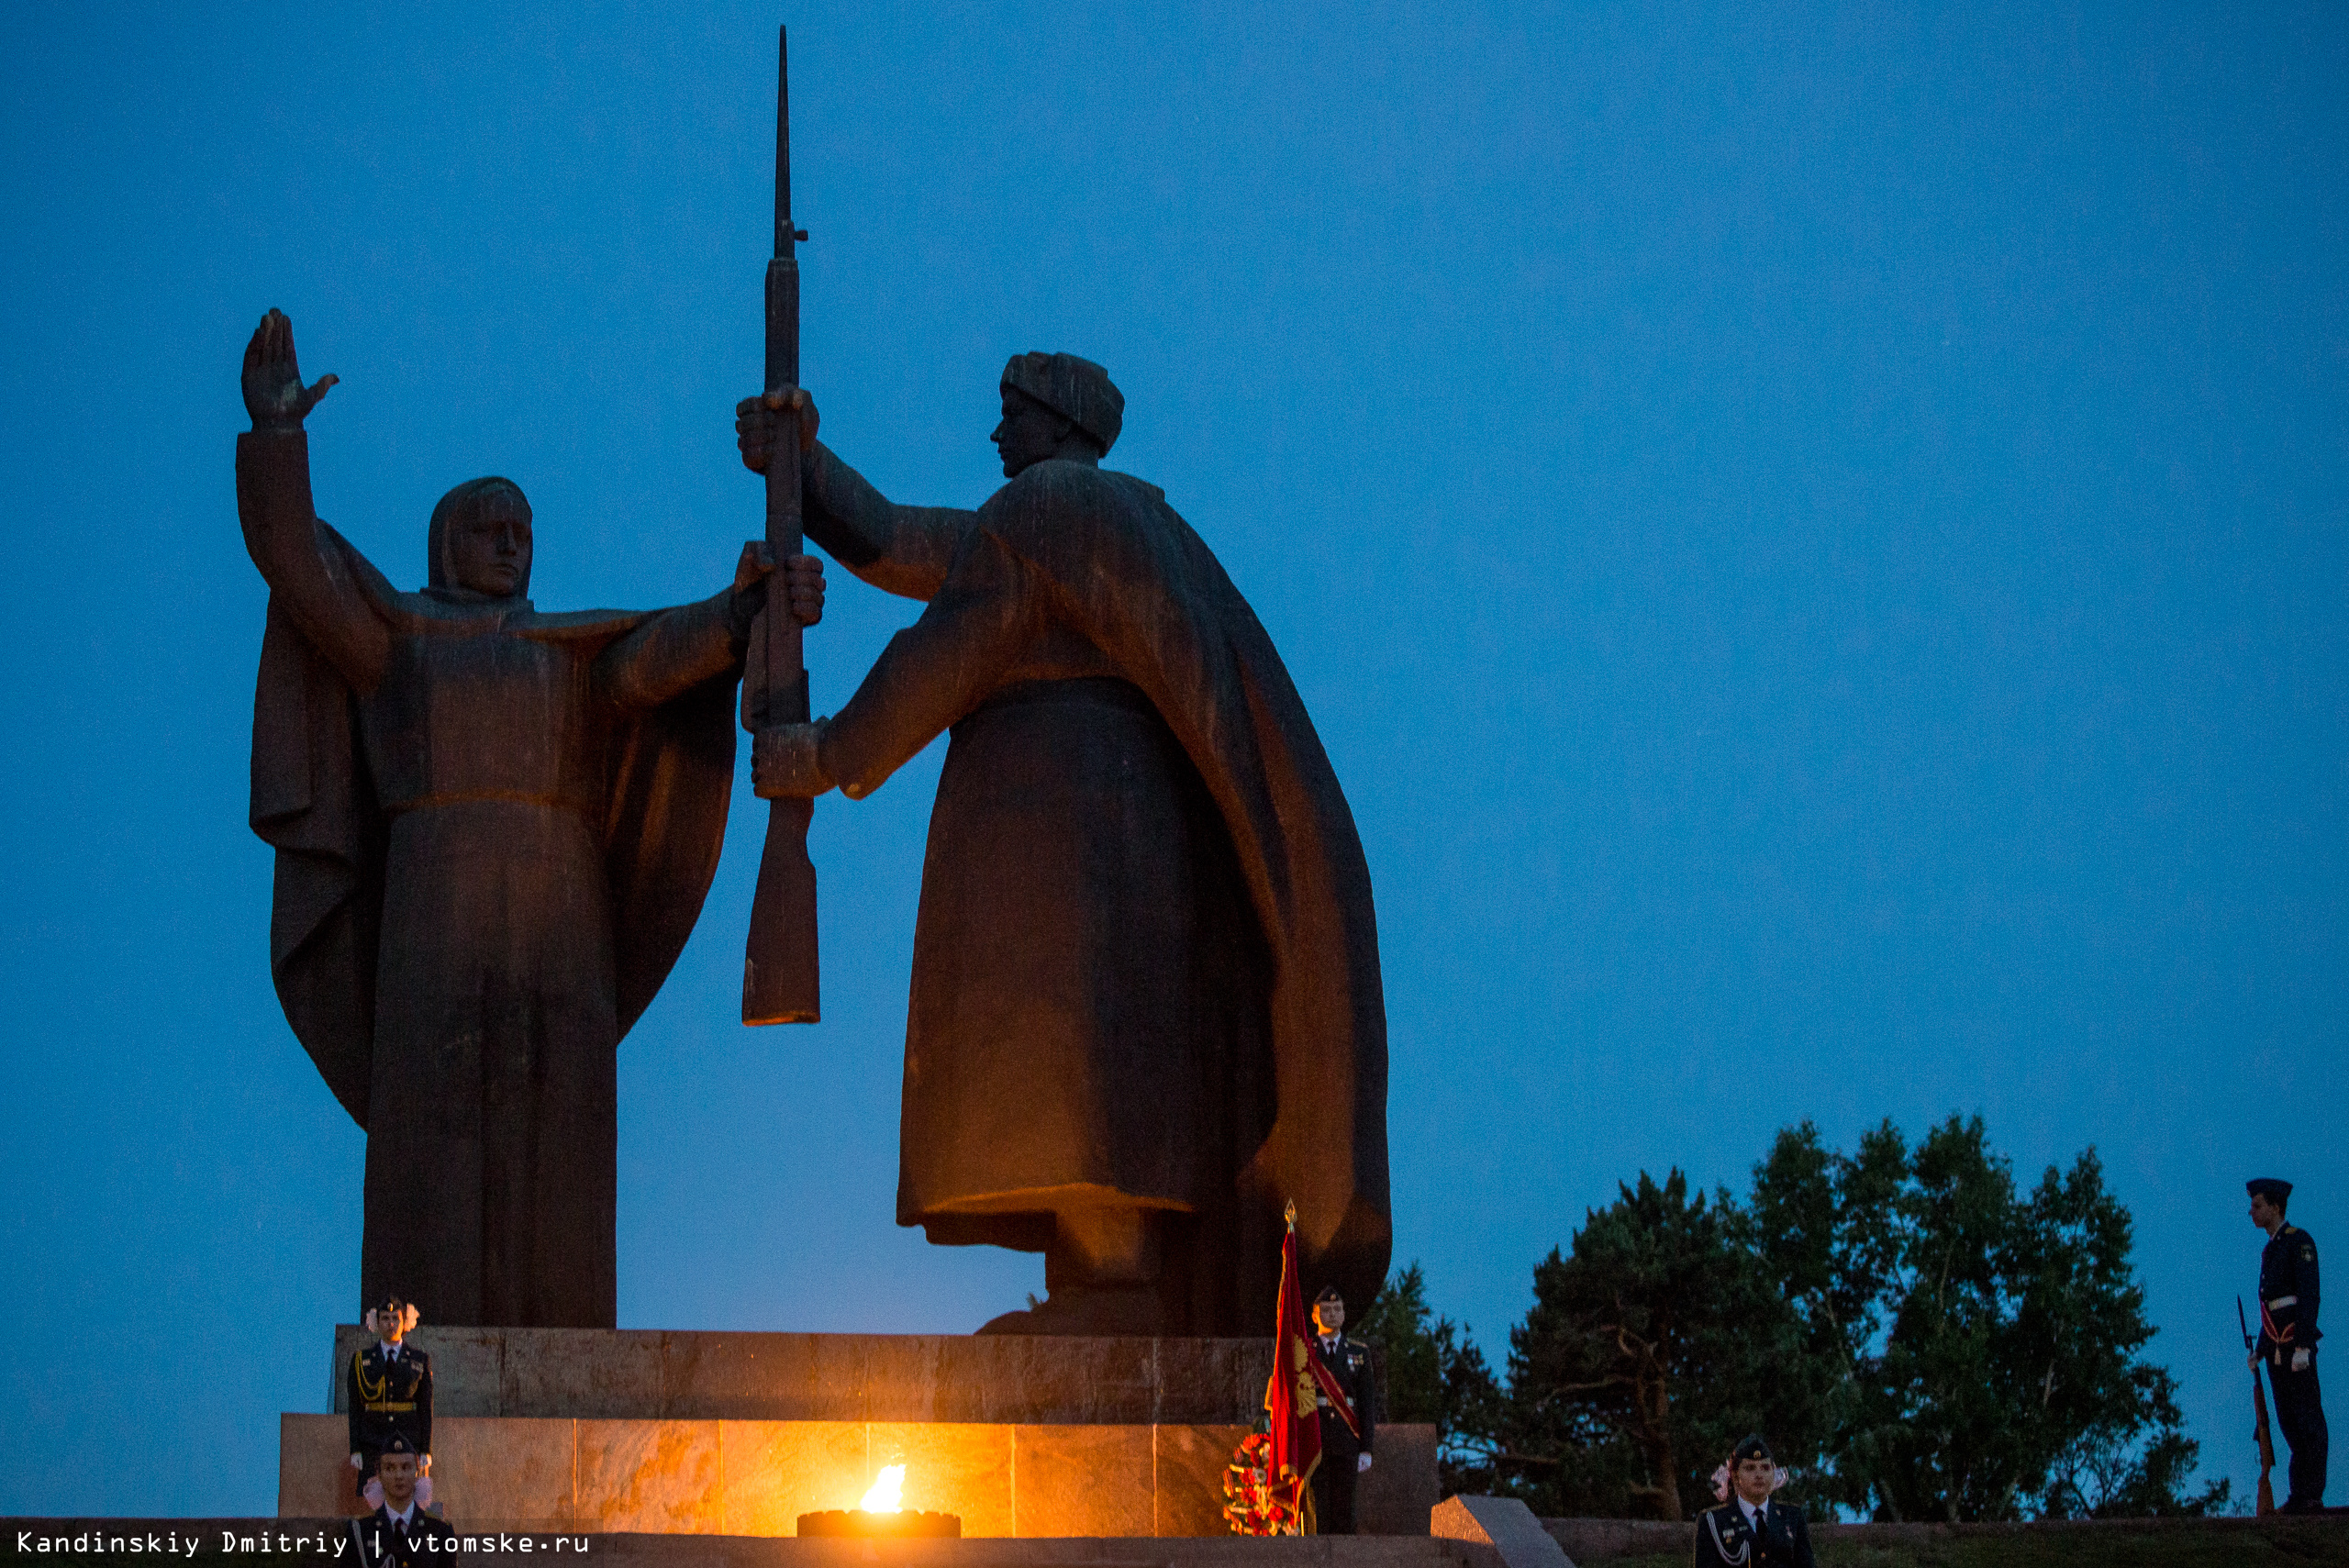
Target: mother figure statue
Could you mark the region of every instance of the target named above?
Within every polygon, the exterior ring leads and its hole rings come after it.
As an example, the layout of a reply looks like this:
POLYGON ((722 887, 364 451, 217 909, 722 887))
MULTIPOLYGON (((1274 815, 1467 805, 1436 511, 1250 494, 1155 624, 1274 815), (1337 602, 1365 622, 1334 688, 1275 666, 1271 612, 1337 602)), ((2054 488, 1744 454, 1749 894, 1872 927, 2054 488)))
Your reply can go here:
MULTIPOLYGON (((254 427, 237 444, 238 502, 247 547, 271 589, 253 718, 251 828, 277 851, 271 947, 273 973, 286 1018, 338 1098, 367 1133, 361 1302, 397 1292, 448 1325, 613 1327, 616 1318, 617 1046, 665 979, 698 915, 719 854, 733 773, 732 696, 771 563, 760 545, 746 546, 732 585, 704 601, 659 611, 540 614, 529 600, 532 513, 519 488, 502 477, 473 480, 447 493, 429 520, 428 587, 401 593, 312 509, 304 417, 336 378, 303 386, 287 317, 271 310, 246 348, 241 383, 254 427)), ((799 556, 785 571, 792 613, 811 623, 822 611, 821 567, 799 556)))

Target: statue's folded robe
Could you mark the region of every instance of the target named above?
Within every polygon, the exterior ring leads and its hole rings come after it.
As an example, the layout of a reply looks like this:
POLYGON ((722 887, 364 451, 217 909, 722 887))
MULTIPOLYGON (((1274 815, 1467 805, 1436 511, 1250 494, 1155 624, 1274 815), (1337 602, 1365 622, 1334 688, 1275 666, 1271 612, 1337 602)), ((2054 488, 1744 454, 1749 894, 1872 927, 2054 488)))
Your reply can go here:
MULTIPOLYGON (((386 827, 360 760, 356 695, 273 605, 268 615, 255 701, 250 812, 252 830, 277 851, 271 948, 272 972, 288 1019, 329 1086, 361 1127, 366 1127, 386 827)), ((656 708, 616 715, 603 833, 614 923, 618 1024, 623 1037, 657 993, 692 931, 718 862, 734 772, 733 678, 729 673, 656 708)), ((523 613, 508 620, 507 634, 555 641, 610 642, 658 612, 523 613)), ((335 531, 321 522, 321 535, 354 579, 382 603, 421 596, 399 594, 335 531)))

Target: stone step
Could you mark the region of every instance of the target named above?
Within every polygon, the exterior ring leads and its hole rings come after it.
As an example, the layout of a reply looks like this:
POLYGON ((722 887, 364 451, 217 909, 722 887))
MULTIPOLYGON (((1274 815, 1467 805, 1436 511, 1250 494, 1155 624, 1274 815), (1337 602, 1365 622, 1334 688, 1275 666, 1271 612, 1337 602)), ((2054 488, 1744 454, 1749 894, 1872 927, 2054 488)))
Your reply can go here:
POLYGON ((618 1568, 693 1568, 722 1562, 731 1568, 858 1568, 876 1563, 887 1568, 1503 1568, 1499 1556, 1490 1546, 1425 1537, 1238 1538, 1227 1534, 1218 1539, 1056 1538, 892 1543, 868 1548, 853 1542, 818 1540, 618 1535, 593 1538, 591 1555, 618 1568))
MULTIPOLYGON (((905 1507, 960 1515, 965 1537, 1223 1538, 1223 1471, 1249 1426, 1231 1424, 986 1423, 448 1417, 436 1414, 432 1438, 436 1510, 462 1529, 791 1537, 800 1513, 854 1507, 884 1464, 906 1462, 905 1507)), ((1359 1481, 1358 1520, 1366 1534, 1425 1537, 1438 1493, 1434 1428, 1406 1423, 1378 1429, 1376 1465, 1359 1481)), ((281 1417, 280 1517, 295 1518, 357 1511, 345 1417, 289 1414, 281 1417)))
MULTIPOLYGON (((520 1535, 487 1536, 473 1529, 473 1550, 465 1551, 462 1537, 451 1561, 467 1563, 577 1557, 619 1568, 1505 1568, 1494 1549, 1465 1541, 1419 1537, 1319 1537, 1260 1539, 1043 1538, 863 1543, 842 1540, 769 1537, 617 1533, 536 1534, 527 1557, 519 1550, 520 1535)), ((184 1519, 123 1518, 11 1519, 8 1524, 59 1541, 61 1552, 80 1538, 79 1560, 143 1561, 131 1542, 153 1534, 175 1559, 253 1561, 262 1551, 303 1562, 331 1561, 318 1546, 343 1534, 348 1520, 331 1517, 184 1519)))
MULTIPOLYGON (((433 1360, 436 1413, 451 1416, 766 1420, 924 1421, 1108 1425, 1249 1424, 1258 1418, 1271 1365, 1271 1339, 1090 1338, 1035 1336, 869 1335, 423 1326, 411 1338, 433 1360)), ((346 1369, 373 1336, 357 1325, 336 1327, 329 1408, 346 1411, 346 1369)))

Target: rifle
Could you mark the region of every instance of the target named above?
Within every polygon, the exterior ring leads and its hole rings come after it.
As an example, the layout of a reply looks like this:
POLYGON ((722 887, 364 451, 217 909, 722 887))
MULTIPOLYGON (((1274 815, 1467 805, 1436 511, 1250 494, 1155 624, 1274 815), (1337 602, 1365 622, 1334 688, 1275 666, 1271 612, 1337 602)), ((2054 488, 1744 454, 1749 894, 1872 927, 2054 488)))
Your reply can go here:
MULTIPOLYGON (((2276 1511, 2269 1473, 2274 1469, 2275 1462, 2267 1403, 2261 1373, 2255 1362, 2251 1368, 2254 1385, 2255 1418, 2255 1437, 2258 1448, 2260 1471, 2257 1485, 2256 1512, 2261 1516, 2276 1511)), ((2248 1329, 2241 1300, 2237 1297, 2239 1325, 2247 1351, 2256 1349, 2256 1339, 2248 1329)))
MULTIPOLYGON (((747 1025, 816 1021, 820 1014, 815 871, 806 851, 813 800, 795 797, 773 799, 746 944, 741 1020, 747 1025)), ((766 469, 766 533, 775 569, 769 579, 763 632, 751 652, 742 689, 742 723, 754 734, 767 725, 808 722, 810 711, 801 625, 791 612, 783 581, 783 564, 802 550, 802 504, 797 413, 777 421, 777 445, 766 469)), ((797 385, 799 371, 799 280, 794 243, 807 237, 791 219, 787 83, 787 28, 779 28, 774 254, 765 274, 765 384, 768 390, 797 385)))

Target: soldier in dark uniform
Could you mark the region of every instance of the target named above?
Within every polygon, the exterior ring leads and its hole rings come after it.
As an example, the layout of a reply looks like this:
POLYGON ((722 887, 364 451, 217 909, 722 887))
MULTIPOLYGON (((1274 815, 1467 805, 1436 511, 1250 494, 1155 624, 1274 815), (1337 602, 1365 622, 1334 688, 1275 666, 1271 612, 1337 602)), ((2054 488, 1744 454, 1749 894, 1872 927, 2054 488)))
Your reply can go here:
POLYGON ((2319 1269, 2316 1245, 2307 1232, 2286 1222, 2285 1213, 2292 1184, 2271 1177, 2248 1181, 2251 1219, 2270 1237, 2262 1254, 2259 1285, 2260 1329, 2252 1357, 2254 1366, 2265 1360, 2274 1397, 2277 1421, 2290 1449, 2289 1496, 2281 1512, 2315 1511, 2321 1509, 2329 1447, 2328 1430, 2321 1407, 2317 1367, 2319 1269))
POLYGON ((378 1336, 377 1342, 355 1352, 345 1373, 351 1462, 361 1500, 372 1504, 367 1484, 377 1476, 378 1461, 396 1437, 417 1457, 419 1475, 429 1475, 433 1379, 428 1353, 404 1341, 418 1318, 417 1308, 393 1295, 365 1315, 366 1327, 378 1336))
POLYGON ((1313 1313, 1320 1356, 1341 1387, 1359 1424, 1359 1437, 1336 1410, 1323 1404, 1318 1411, 1322 1456, 1312 1478, 1316 1533, 1326 1535, 1355 1534, 1355 1504, 1358 1474, 1371 1469, 1375 1421, 1375 1383, 1366 1346, 1343 1335, 1344 1301, 1335 1287, 1328 1287, 1315 1299, 1313 1313))
POLYGON ((1717 1507, 1699 1514, 1693 1562, 1703 1568, 1816 1568, 1803 1509, 1792 1504, 1770 1501, 1779 1473, 1762 1436, 1753 1433, 1737 1443, 1729 1463, 1731 1495, 1717 1507))
POLYGON ((413 1568, 440 1561, 449 1547, 431 1548, 422 1544, 428 1538, 452 1539, 455 1533, 451 1524, 427 1511, 417 1494, 421 1458, 405 1436, 395 1431, 377 1458, 384 1498, 370 1516, 351 1519, 348 1528, 357 1552, 356 1568, 413 1568))

